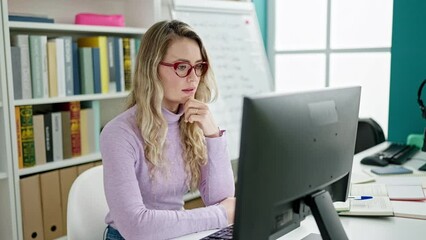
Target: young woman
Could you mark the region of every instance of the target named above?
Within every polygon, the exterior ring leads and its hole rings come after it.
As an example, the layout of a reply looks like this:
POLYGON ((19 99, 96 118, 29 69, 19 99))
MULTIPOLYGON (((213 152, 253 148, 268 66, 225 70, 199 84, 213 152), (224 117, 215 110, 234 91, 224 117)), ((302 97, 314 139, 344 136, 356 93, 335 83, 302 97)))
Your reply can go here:
POLYGON ((200 231, 224 227, 233 222, 235 205, 234 190, 234 179, 228 154, 226 139, 223 131, 219 129, 208 107, 207 103, 214 99, 217 93, 215 81, 206 50, 200 37, 185 23, 175 20, 156 23, 144 34, 137 59, 135 76, 133 82, 133 87, 129 97, 128 109, 109 122, 104 128, 101 134, 100 143, 104 169, 104 183, 107 202, 110 210, 106 217, 107 229, 106 239, 166 239, 200 231), (190 210, 183 209, 183 197, 188 190, 199 190, 206 207, 190 210))

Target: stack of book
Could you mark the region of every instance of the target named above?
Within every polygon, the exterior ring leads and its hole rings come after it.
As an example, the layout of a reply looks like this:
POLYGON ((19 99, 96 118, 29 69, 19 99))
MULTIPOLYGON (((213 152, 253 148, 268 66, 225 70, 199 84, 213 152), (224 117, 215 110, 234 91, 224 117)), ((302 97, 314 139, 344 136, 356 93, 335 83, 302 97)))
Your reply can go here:
POLYGON ((23 13, 10 13, 8 17, 9 17, 9 21, 18 21, 29 22, 48 23, 54 23, 54 19, 44 15, 40 15, 23 13))

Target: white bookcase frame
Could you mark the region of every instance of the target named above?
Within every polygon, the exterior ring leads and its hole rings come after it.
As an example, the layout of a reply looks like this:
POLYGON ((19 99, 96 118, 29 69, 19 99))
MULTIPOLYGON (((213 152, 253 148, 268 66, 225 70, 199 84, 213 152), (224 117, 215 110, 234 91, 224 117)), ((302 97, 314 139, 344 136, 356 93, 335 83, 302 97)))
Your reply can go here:
POLYGON ((107 35, 108 36, 139 37, 155 22, 161 19, 162 8, 168 0, 72 0, 41 0, 34 4, 30 4, 25 0, 5 0, 0 2, 0 37, 0 152, 0 212, 2 219, 0 223, 0 239, 23 239, 23 233, 19 179, 24 176, 95 161, 101 158, 100 152, 28 168, 18 169, 15 116, 14 107, 24 105, 35 105, 74 101, 88 101, 99 100, 101 104, 101 126, 122 110, 120 108, 129 92, 81 95, 63 97, 36 99, 14 100, 10 46, 10 36, 17 33, 26 34, 42 34, 50 37, 67 35, 75 37, 107 35), (127 27, 90 26, 73 24, 75 14, 81 12, 88 12, 110 14, 124 14, 127 27), (8 13, 22 13, 44 15, 55 19, 55 24, 20 22, 8 22, 8 13), (104 111, 103 104, 114 106, 104 111))

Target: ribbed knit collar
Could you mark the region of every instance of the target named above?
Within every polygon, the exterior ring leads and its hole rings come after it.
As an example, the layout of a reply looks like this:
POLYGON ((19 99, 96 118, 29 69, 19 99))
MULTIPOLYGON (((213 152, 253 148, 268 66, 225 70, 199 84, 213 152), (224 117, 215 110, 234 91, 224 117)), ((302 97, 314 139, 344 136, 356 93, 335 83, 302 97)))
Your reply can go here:
POLYGON ((170 111, 164 107, 162 107, 162 112, 169 125, 172 124, 177 123, 183 114, 184 113, 182 104, 180 105, 177 113, 174 113, 170 111))

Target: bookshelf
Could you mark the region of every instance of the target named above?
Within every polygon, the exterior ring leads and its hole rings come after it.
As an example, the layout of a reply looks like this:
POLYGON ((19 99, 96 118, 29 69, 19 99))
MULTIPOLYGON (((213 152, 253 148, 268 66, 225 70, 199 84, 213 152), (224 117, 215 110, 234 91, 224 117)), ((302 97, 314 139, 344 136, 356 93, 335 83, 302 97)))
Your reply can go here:
POLYGON ((21 202, 20 179, 26 177, 97 161, 101 159, 100 153, 96 152, 62 160, 20 169, 18 165, 18 153, 15 114, 15 107, 29 105, 33 106, 42 105, 49 105, 74 101, 87 102, 96 101, 100 103, 100 126, 102 126, 123 110, 125 99, 129 93, 125 91, 104 93, 75 95, 60 97, 25 99, 15 100, 11 50, 11 37, 18 34, 39 35, 45 35, 48 39, 63 36, 71 36, 73 41, 81 37, 96 36, 103 36, 139 38, 144 34, 147 28, 160 19, 162 14, 167 9, 162 9, 169 0, 123 0, 119 1, 113 0, 94 0, 90 1, 82 0, 41 0, 34 4, 29 5, 26 0, 8 0, 0 2, 0 73, 1 77, 0 86, 0 151, 2 155, 0 161, 0 213, 2 217, 0 224, 0 239, 24 239, 24 235, 21 202), (74 16, 81 12, 87 12, 107 14, 124 14, 126 22, 126 27, 92 26, 86 25, 74 25, 74 16), (54 19, 54 23, 8 22, 8 13, 18 13, 44 15, 54 19))
MULTIPOLYGON (((5 53, 7 48, 3 37, 5 33, 5 29, 3 28, 5 19, 1 13, 0 15, 0 74, 0 154, 1 152, 0 161, 0 214, 1 218, 0 225, 0 239, 17 239, 18 234, 16 222, 18 218, 16 214, 15 208, 17 201, 15 197, 15 188, 14 183, 15 183, 13 167, 11 145, 9 135, 10 137, 9 114, 8 96, 7 87, 7 69, 5 53)), ((3 12, 3 6, 0 6, 0 11, 3 12)))

